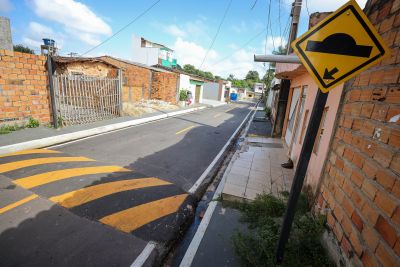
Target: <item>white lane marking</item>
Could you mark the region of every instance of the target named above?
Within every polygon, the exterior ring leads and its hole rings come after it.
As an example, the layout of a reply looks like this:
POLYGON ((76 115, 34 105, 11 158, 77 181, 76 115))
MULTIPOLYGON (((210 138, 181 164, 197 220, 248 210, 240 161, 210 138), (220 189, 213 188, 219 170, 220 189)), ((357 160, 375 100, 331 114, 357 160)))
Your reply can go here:
POLYGON ((243 125, 247 119, 253 111, 254 105, 245 118, 239 126, 228 140, 224 146, 216 156, 211 163, 207 168, 197 180, 195 183, 188 191, 190 194, 194 194, 206 177, 211 170, 218 161, 225 151, 231 142, 243 125))
POLYGON ((156 247, 156 243, 151 241, 149 242, 148 242, 146 246, 140 254, 130 266, 133 267, 141 267, 146 261, 152 252, 155 248, 156 247))
MULTIPOLYGON (((207 208, 203 218, 188 248, 186 251, 184 256, 179 266, 180 267, 190 267, 196 254, 202 240, 210 222, 213 214, 218 203, 218 201, 216 201, 222 192, 226 179, 227 175, 232 167, 233 161, 231 160, 228 165, 220 182, 213 196, 213 200, 209 204, 207 208)), ((248 130, 250 123, 246 129, 245 132, 248 130)), ((252 119, 256 113, 254 111, 252 119)), ((246 119, 251 112, 246 116, 246 119)), ((241 126, 237 129, 240 129, 242 125, 241 126)))

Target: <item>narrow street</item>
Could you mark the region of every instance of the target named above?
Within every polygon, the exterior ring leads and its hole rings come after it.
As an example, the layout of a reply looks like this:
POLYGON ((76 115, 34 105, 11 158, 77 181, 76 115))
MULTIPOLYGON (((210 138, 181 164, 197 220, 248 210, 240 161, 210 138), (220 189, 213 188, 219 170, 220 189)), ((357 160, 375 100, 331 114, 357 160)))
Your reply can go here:
MULTIPOLYGON (((192 216, 196 205, 196 200, 188 192, 249 113, 252 103, 236 103, 159 121, 44 149, 34 149, 0 156, 1 187, 7 189, 1 196, 2 203, 9 204, 0 210, 1 221, 0 228, 2 233, 0 237, 1 251, 0 261, 7 266, 29 264, 45 265, 50 262, 58 266, 85 265, 118 266, 131 264, 151 241, 161 245, 161 249, 179 236, 179 232, 192 216)), ((159 259, 155 250, 149 259, 149 263, 159 259)))

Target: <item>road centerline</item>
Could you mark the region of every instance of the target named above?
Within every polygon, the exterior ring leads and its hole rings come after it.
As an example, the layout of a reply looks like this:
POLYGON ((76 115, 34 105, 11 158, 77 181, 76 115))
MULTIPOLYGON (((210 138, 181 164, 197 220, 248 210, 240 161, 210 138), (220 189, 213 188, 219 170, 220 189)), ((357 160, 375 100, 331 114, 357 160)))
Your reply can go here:
POLYGON ((175 133, 175 135, 177 135, 187 131, 197 126, 193 125, 188 127, 187 127, 175 133))

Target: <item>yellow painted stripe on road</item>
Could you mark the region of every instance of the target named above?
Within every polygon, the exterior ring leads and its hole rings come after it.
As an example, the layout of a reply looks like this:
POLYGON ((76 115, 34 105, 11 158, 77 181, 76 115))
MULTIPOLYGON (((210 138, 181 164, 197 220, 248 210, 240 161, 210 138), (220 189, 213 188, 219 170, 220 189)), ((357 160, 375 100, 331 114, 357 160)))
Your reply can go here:
POLYGON ((95 161, 95 160, 84 157, 52 157, 48 158, 40 158, 25 160, 18 161, 2 164, 0 164, 0 173, 2 173, 15 170, 26 167, 51 163, 72 162, 80 162, 95 161))
POLYGON ((178 211, 179 208, 186 198, 188 194, 183 194, 165 198, 155 201, 147 203, 134 207, 109 215, 100 219, 100 222, 111 226, 124 232, 129 233, 150 222, 178 211))
POLYGON ((57 196, 51 197, 50 200, 59 204, 67 208, 71 208, 100 198, 109 195, 120 192, 136 189, 170 184, 172 183, 156 178, 144 178, 111 182, 92 186, 73 191, 57 196))
POLYGON ((32 200, 37 198, 38 196, 39 195, 34 194, 32 195, 31 195, 18 201, 8 205, 2 208, 0 208, 0 214, 4 213, 8 211, 24 204, 32 200))
POLYGON ((194 125, 192 126, 190 126, 186 128, 175 133, 177 135, 184 132, 189 130, 195 127, 194 125))
POLYGON ((235 107, 233 107, 225 111, 226 113, 235 109, 237 108, 235 107))
POLYGON ((11 153, 2 155, 0 155, 0 158, 4 157, 20 155, 35 154, 44 154, 57 153, 61 153, 61 152, 53 150, 43 149, 33 149, 31 150, 25 150, 11 153))
POLYGON ((73 168, 67 169, 48 172, 30 176, 14 180, 14 183, 24 188, 29 189, 38 186, 61 180, 78 176, 96 174, 104 173, 123 172, 127 172, 131 171, 131 170, 117 166, 95 166, 93 167, 73 168))

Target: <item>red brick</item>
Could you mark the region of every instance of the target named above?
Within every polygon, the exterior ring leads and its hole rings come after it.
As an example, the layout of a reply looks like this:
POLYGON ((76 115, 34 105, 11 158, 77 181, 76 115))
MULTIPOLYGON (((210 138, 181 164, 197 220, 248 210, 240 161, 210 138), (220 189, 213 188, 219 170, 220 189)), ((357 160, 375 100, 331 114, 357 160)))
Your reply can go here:
POLYGON ((359 239, 358 234, 357 236, 356 232, 352 232, 350 236, 350 240, 351 244, 354 249, 354 250, 359 257, 362 255, 363 249, 363 248, 359 239))
POLYGON ((351 144, 352 143, 352 139, 353 137, 351 131, 345 131, 343 137, 343 141, 348 144, 351 144))
POLYGON ((348 197, 344 197, 342 201, 342 206, 344 210, 345 213, 348 214, 352 214, 354 210, 354 209, 349 198, 348 197))
POLYGON ((390 164, 390 166, 389 166, 391 170, 395 172, 396 174, 400 175, 400 154, 396 154, 393 158, 390 164))
POLYGON ((341 221, 344 215, 342 208, 338 205, 335 205, 334 210, 333 208, 333 213, 338 222, 342 222, 341 221))
POLYGON ((396 203, 394 199, 390 197, 390 195, 385 191, 381 191, 381 190, 377 192, 376 197, 374 201, 377 205, 379 207, 384 211, 385 211, 388 216, 391 217, 393 213, 396 208, 396 203))
POLYGON ((382 243, 380 243, 377 248, 376 253, 376 255, 381 264, 386 267, 392 267, 398 266, 398 263, 396 258, 389 253, 382 243))
POLYGON ((365 161, 364 166, 363 164, 363 169, 362 169, 365 175, 369 178, 374 179, 378 170, 378 168, 376 164, 372 161, 365 161))
POLYGON ((375 229, 372 228, 368 226, 365 226, 362 231, 362 238, 363 238, 365 242, 372 251, 375 251, 376 248, 380 239, 378 234, 375 229))
POLYGON ((346 128, 352 129, 350 128, 352 128, 353 120, 351 117, 346 116, 344 119, 343 124, 342 126, 346 128))
POLYGON ((395 17, 394 15, 391 16, 382 21, 381 26, 380 24, 379 30, 380 34, 384 33, 392 28, 392 27, 395 17))
MULTIPOLYGON (((363 119, 357 119, 357 118, 353 120, 352 129, 356 131, 358 131, 362 129, 364 121, 363 119)), ((372 114, 372 109, 371 112, 372 114)))
POLYGON ((363 103, 352 103, 351 106, 351 115, 355 116, 359 116, 361 112, 362 104, 363 103))
POLYGON ((373 183, 374 182, 369 181, 366 179, 365 179, 362 185, 362 191, 372 200, 374 200, 376 193, 378 189, 377 188, 373 183))
POLYGON ((385 147, 380 146, 379 148, 378 146, 374 154, 373 158, 384 167, 389 167, 390 164, 394 155, 394 153, 385 147))
POLYGON ((330 211, 327 215, 327 222, 330 227, 333 228, 334 225, 336 220, 335 219, 330 211))
POLYGON ((352 194, 354 189, 353 188, 352 184, 346 179, 345 179, 343 183, 343 184, 342 188, 345 193, 346 193, 350 198, 352 194))
POLYGON ((375 71, 371 73, 370 81, 369 84, 379 84, 383 83, 384 77, 384 71, 375 71))
POLYGON ((362 105, 361 114, 360 112, 361 117, 363 117, 370 118, 372 114, 374 108, 374 104, 372 103, 363 103, 362 105))
POLYGON ((397 239, 397 235, 396 231, 387 221, 387 220, 380 215, 375 226, 375 229, 380 233, 383 238, 387 243, 390 247, 393 247, 397 239))
MULTIPOLYGON (((394 83, 395 85, 398 81, 400 72, 400 68, 390 68, 392 69, 385 70, 385 73, 383 81, 385 84, 390 83, 394 83)), ((391 32, 388 34, 396 36, 396 32, 391 32)), ((390 38, 393 38, 393 41, 390 42, 393 43, 395 37, 391 37, 390 35, 390 38)))
POLYGON ((359 90, 353 90, 349 92, 349 101, 358 101, 360 99, 361 91, 359 90))
POLYGON ((400 130, 394 129, 392 129, 390 133, 388 144, 391 146, 398 148, 400 148, 400 130))
POLYGON ((353 150, 352 150, 349 148, 345 148, 343 156, 345 157, 343 158, 345 158, 351 162, 353 158, 354 154, 353 150))
POLYGON ((342 170, 344 165, 344 163, 342 159, 341 158, 337 158, 335 164, 336 167, 340 170, 342 170))
POLYGON ((390 11, 391 14, 399 10, 400 8, 400 0, 394 0, 393 3, 393 4, 390 11))
MULTIPOLYGON (((390 103, 400 103, 400 88, 398 87, 391 87, 387 92, 385 102, 390 103)), ((400 34, 399 35, 400 37, 400 34)))
POLYGON ((375 105, 371 116, 372 119, 381 121, 385 121, 389 107, 388 105, 375 105))
POLYGON ((375 208, 370 205, 371 204, 366 203, 362 208, 361 212, 363 215, 371 225, 375 225, 375 224, 377 221, 379 214, 375 208))
POLYGON ((359 171, 353 170, 351 177, 351 179, 356 186, 361 187, 362 183, 363 183, 364 179, 362 175, 359 171))
POLYGON ((365 121, 361 130, 362 133, 369 137, 372 137, 374 132, 375 126, 375 124, 369 121, 365 121))
POLYGON ((363 156, 359 153, 354 153, 353 159, 352 160, 353 164, 357 166, 358 168, 362 169, 364 162, 365 161, 363 156))
POLYGON ((391 191, 396 179, 396 176, 390 172, 383 169, 381 169, 377 172, 376 177, 376 181, 386 189, 386 190, 391 191))
POLYGON ((362 149, 362 151, 368 155, 368 156, 373 157, 373 156, 375 153, 378 146, 377 145, 375 142, 369 140, 365 140, 364 145, 362 149))
POLYGON ((364 200, 357 191, 353 191, 352 196, 351 194, 351 198, 356 207, 361 207, 363 206, 365 201, 364 200))
POLYGON ((363 101, 370 101, 372 98, 372 90, 370 89, 363 89, 365 90, 361 90, 360 99, 358 100, 363 101))
POLYGON ((354 224, 359 231, 361 232, 363 228, 364 224, 363 221, 359 215, 356 211, 354 211, 351 216, 351 219, 354 224))
POLYGON ((399 116, 400 114, 400 108, 394 105, 390 105, 389 109, 387 113, 386 121, 392 123, 400 124, 400 119, 396 116, 399 116))
POLYGON ((348 256, 352 255, 353 250, 350 243, 346 237, 343 237, 341 242, 340 244, 342 249, 346 254, 348 256))
POLYGON ((391 191, 394 196, 398 198, 400 198, 400 180, 396 180, 396 181, 391 191))
POLYGON ((396 243, 394 248, 394 252, 395 252, 397 256, 400 256, 400 239, 399 237, 396 243))
POLYGON ((375 258, 371 253, 364 251, 364 252, 361 259, 362 263, 365 267, 374 267, 379 265, 376 262, 375 258))
POLYGON ((335 235, 337 240, 340 242, 343 236, 343 231, 339 223, 335 223, 334 228, 333 226, 333 231, 335 235))

